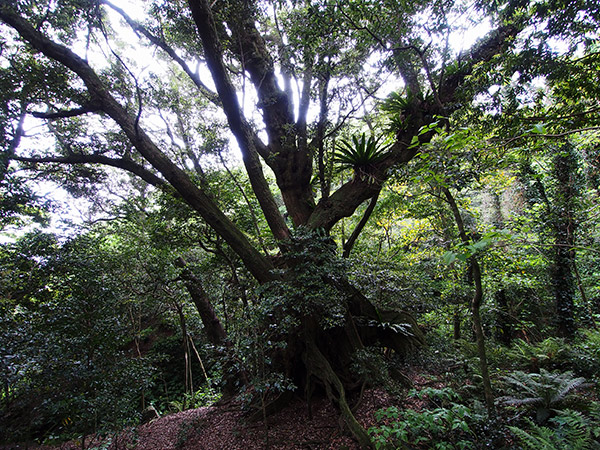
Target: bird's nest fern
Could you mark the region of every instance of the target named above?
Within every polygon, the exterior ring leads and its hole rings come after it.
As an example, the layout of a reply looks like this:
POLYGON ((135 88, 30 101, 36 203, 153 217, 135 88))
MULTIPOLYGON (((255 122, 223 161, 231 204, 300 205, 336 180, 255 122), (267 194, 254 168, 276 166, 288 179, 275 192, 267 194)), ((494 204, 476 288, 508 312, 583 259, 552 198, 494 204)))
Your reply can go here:
POLYGON ((354 170, 355 178, 364 179, 374 180, 372 170, 375 164, 385 159, 389 155, 388 151, 392 144, 388 142, 383 141, 382 137, 376 138, 373 135, 367 138, 365 132, 360 135, 356 135, 352 136, 351 140, 342 139, 337 143, 334 155, 334 160, 342 170, 350 168, 354 170))

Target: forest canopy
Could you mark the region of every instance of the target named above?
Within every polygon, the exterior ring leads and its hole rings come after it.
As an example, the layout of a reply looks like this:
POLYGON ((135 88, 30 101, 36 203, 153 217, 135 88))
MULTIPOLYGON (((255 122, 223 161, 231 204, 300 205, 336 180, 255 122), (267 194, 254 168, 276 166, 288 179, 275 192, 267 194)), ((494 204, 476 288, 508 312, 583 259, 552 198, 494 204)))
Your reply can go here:
MULTIPOLYGON (((0 248, 0 371, 3 375, 0 441, 70 438, 135 424, 148 404, 163 413, 233 397, 267 418, 297 397, 324 396, 337 407, 345 428, 362 448, 450 442, 460 448, 530 442, 543 438, 581 439, 592 449, 599 436, 576 434, 600 416, 598 403, 580 398, 561 410, 562 401, 599 377, 600 335, 595 327, 600 311, 600 74, 599 7, 595 1, 427 1, 209 0, 111 2, 106 0, 1 0, 0 7, 0 230, 4 238, 0 248), (399 431, 392 438, 357 422, 352 405, 368 386, 385 385, 395 392, 412 382, 406 373, 421 370, 444 378, 444 366, 464 370, 443 407, 469 407, 471 422, 451 427, 455 434, 422 429, 429 442, 399 431), (77 201, 86 208, 84 221, 74 222, 69 204, 77 201), (520 405, 535 409, 535 422, 513 412, 520 405), (535 385, 538 391, 519 398, 518 387, 535 385), (474 438, 481 423, 495 424, 474 438)), ((387 411, 400 429, 416 417, 387 411)))

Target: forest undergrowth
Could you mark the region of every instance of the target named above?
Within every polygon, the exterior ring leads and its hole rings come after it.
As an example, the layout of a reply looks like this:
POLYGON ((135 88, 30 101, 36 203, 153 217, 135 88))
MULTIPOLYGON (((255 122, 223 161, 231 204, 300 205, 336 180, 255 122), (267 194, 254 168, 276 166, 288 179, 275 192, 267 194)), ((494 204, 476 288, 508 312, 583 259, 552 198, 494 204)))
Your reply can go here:
MULTIPOLYGON (((484 403, 474 344, 467 341, 445 342, 438 336, 429 336, 433 341, 429 347, 410 356, 395 366, 403 375, 402 382, 387 380, 385 387, 370 387, 350 397, 358 422, 368 430, 374 449, 600 449, 600 403, 598 399, 597 381, 600 332, 587 331, 572 345, 559 338, 549 338, 536 344, 517 339, 512 346, 490 345, 490 354, 496 400, 496 415, 489 418, 484 403)), ((310 406, 300 397, 265 420, 250 420, 251 413, 238 398, 219 403, 216 395, 199 390, 196 396, 185 396, 144 424, 124 430, 88 436, 55 445, 15 444, 0 446, 2 450, 28 448, 43 450, 188 449, 344 449, 359 448, 331 403, 322 397, 317 397, 310 406)))

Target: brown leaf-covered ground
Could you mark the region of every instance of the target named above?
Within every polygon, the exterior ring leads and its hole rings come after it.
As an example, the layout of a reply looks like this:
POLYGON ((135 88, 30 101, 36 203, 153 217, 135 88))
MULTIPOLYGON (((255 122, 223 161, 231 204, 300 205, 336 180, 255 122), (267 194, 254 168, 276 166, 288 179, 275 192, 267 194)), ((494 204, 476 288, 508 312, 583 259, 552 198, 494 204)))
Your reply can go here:
MULTIPOLYGON (((312 419, 309 419, 307 403, 297 398, 280 412, 268 418, 266 422, 250 422, 237 404, 199 408, 165 416, 114 437, 111 444, 108 448, 114 450, 239 450, 267 449, 274 450, 358 449, 358 446, 340 420, 338 412, 327 399, 314 399, 312 406, 312 419)), ((354 413, 365 429, 374 424, 374 412, 381 408, 395 403, 390 395, 380 389, 373 389, 365 392, 354 413)), ((28 447, 40 450, 74 450, 81 447, 81 442, 68 442, 59 447, 28 447)), ((88 437, 84 448, 107 448, 102 445, 107 443, 88 437)), ((24 449, 24 446, 3 447, 3 450, 24 449)))

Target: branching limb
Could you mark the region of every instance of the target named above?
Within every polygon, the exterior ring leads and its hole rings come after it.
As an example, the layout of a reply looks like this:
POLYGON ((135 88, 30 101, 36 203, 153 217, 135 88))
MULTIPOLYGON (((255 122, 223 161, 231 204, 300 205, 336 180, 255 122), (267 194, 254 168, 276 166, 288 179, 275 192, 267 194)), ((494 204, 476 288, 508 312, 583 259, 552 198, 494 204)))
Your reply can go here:
POLYGON ((354 230, 346 243, 344 244, 343 255, 344 258, 348 258, 357 239, 360 234, 366 225, 373 212, 376 205, 381 191, 379 190, 372 198, 360 221, 354 230))
MULTIPOLYGON (((257 29, 255 23, 255 12, 252 8, 252 2, 238 1, 235 7, 231 9, 227 22, 233 36, 233 40, 236 44, 232 50, 237 53, 240 59, 244 64, 244 69, 249 75, 258 96, 259 105, 262 110, 272 152, 277 155, 283 155, 295 148, 294 123, 290 100, 284 91, 280 90, 272 58, 266 46, 265 41, 257 29)), ((205 0, 188 0, 193 12, 208 1, 205 0)), ((207 27, 207 23, 202 24, 196 21, 199 32, 204 42, 208 60, 209 49, 207 49, 202 27, 207 27)), ((209 14, 211 8, 205 8, 209 14)))
POLYGON ((196 185, 183 170, 176 165, 160 150, 143 129, 138 128, 136 121, 109 92, 101 80, 88 63, 66 47, 51 40, 32 26, 24 19, 18 15, 8 6, 3 3, 0 6, 0 20, 15 29, 33 48, 60 63, 74 72, 82 79, 92 99, 102 106, 102 110, 120 126, 138 152, 176 189, 184 200, 203 217, 206 222, 225 240, 244 262, 244 263, 259 282, 265 282, 272 279, 272 263, 257 250, 246 237, 221 210, 213 199, 196 185))
POLYGON ((325 198, 329 197, 330 191, 330 180, 326 173, 325 152, 325 134, 328 122, 328 114, 329 110, 328 93, 329 80, 331 75, 329 68, 322 76, 319 81, 319 96, 320 102, 319 117, 316 129, 316 134, 315 139, 311 142, 311 146, 316 147, 318 152, 318 170, 321 192, 321 197, 325 198))
POLYGON ((446 76, 439 88, 439 94, 442 105, 452 101, 458 88, 463 84, 465 80, 472 72, 474 67, 479 63, 490 61, 493 57, 509 46, 512 39, 523 29, 523 25, 509 24, 503 25, 489 33, 486 38, 467 55, 461 56, 462 68, 451 75, 446 76))
POLYGON ((129 159, 115 158, 110 158, 103 155, 97 154, 86 155, 82 154, 72 154, 68 156, 27 157, 19 156, 13 156, 9 159, 32 164, 46 164, 51 163, 72 165, 73 164, 100 164, 121 169, 136 175, 148 183, 156 187, 165 189, 169 186, 167 182, 139 164, 129 159))
POLYGON ((223 61, 222 51, 211 9, 206 0, 189 0, 189 4, 203 44, 209 69, 213 77, 222 106, 225 113, 231 130, 236 137, 243 155, 243 159, 251 184, 263 211, 268 224, 276 239, 285 240, 290 237, 290 232, 280 212, 264 175, 258 154, 261 149, 264 153, 263 157, 268 162, 271 156, 264 145, 257 147, 259 139, 250 129, 243 117, 241 109, 237 99, 236 91, 229 77, 223 61))
POLYGON ((289 100, 289 105, 290 111, 294 111, 294 105, 291 81, 293 74, 293 67, 291 62, 289 53, 285 47, 283 35, 279 22, 276 5, 273 5, 273 15, 277 34, 274 38, 278 47, 281 70, 281 75, 283 79, 284 91, 289 100))
MULTIPOLYGON (((413 137, 418 136, 420 143, 428 142, 433 136, 433 132, 418 135, 422 126, 429 124, 435 114, 443 114, 436 99, 435 103, 421 102, 415 105, 415 109, 410 127, 398 135, 395 143, 390 149, 390 156, 379 163, 374 168, 376 183, 360 183, 354 180, 344 184, 328 198, 321 200, 313 212, 308 222, 309 228, 323 228, 328 230, 342 218, 350 216, 361 203, 373 196, 387 177, 390 170, 411 160, 419 151, 418 145, 412 145, 413 137)), ((447 107, 454 99, 457 89, 461 86, 476 64, 489 61, 493 56, 499 53, 508 46, 510 41, 522 29, 522 25, 513 25, 509 24, 500 27, 488 35, 466 58, 462 69, 455 73, 446 77, 438 89, 439 101, 443 107, 447 107)), ((412 83, 419 89, 414 65, 400 61, 403 65, 399 69, 412 91, 412 83)), ((596 129, 596 126, 585 130, 596 129)))
POLYGON ((313 75, 313 69, 314 57, 310 51, 306 50, 304 61, 305 69, 303 83, 303 87, 300 99, 299 106, 298 119, 296 124, 298 132, 298 150, 304 152, 308 152, 307 141, 307 116, 310 103, 310 98, 313 75))
POLYGON ((90 102, 78 108, 68 110, 64 110, 52 112, 31 112, 31 116, 38 118, 51 120, 55 119, 76 117, 90 113, 94 113, 100 111, 100 106, 92 102, 90 102))
POLYGON ((173 48, 168 45, 165 41, 151 33, 148 29, 134 20, 122 9, 107 0, 102 0, 102 3, 108 6, 115 11, 120 14, 130 27, 137 33, 142 35, 155 45, 161 49, 171 57, 182 69, 203 94, 208 99, 215 104, 219 105, 220 101, 218 95, 215 93, 203 83, 197 73, 193 72, 186 63, 176 52, 173 48))
POLYGON ((21 111, 17 125, 15 129, 13 137, 7 149, 6 153, 0 154, 0 182, 4 179, 11 159, 19 145, 22 137, 24 134, 24 123, 26 115, 25 108, 24 104, 21 107, 21 111))
POLYGON ((533 134, 531 133, 519 135, 505 141, 503 145, 506 146, 510 144, 515 141, 526 138, 562 138, 573 134, 590 131, 596 131, 600 130, 600 126, 592 126, 570 130, 561 133, 549 134, 533 134))

